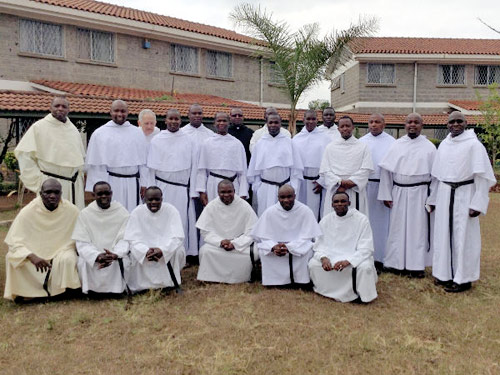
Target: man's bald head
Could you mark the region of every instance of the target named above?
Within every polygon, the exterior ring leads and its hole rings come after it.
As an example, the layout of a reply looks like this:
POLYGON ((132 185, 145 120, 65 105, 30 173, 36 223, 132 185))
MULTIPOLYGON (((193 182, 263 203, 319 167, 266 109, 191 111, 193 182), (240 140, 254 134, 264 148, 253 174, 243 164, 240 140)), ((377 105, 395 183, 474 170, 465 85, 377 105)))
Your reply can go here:
POLYGON ((454 111, 449 115, 448 119, 448 123, 447 125, 450 132, 451 137, 455 137, 461 134, 465 131, 465 129, 467 126, 467 122, 465 117, 462 113, 458 111, 454 111))
POLYGON ((198 104, 194 104, 190 106, 188 114, 191 126, 197 128, 201 125, 203 117, 203 112, 202 107, 198 104))
POLYGON ((289 211, 293 208, 295 201, 296 196, 294 188, 290 185, 288 184, 284 184, 286 185, 281 186, 278 191, 278 200, 280 204, 285 211, 289 211))
POLYGON ((69 112, 69 101, 63 96, 58 96, 54 97, 51 103, 50 110, 53 117, 62 122, 65 123, 69 112))
POLYGON ((385 127, 385 120, 383 115, 379 113, 374 113, 369 117, 368 122, 368 127, 370 132, 373 136, 377 136, 381 134, 383 131, 385 127))
POLYGON ((267 107, 265 111, 264 116, 265 121, 267 122, 268 116, 271 114, 278 114, 278 112, 276 108, 272 107, 267 107))
POLYGON ((110 113, 113 121, 114 122, 118 125, 122 125, 127 120, 128 112, 128 108, 127 103, 122 100, 119 99, 112 102, 111 109, 110 113))
POLYGON ((62 194, 62 186, 57 180, 50 178, 43 182, 41 187, 40 194, 42 201, 45 207, 50 211, 54 211, 58 206, 60 202, 62 194))
POLYGON ((409 138, 414 139, 418 137, 421 133, 423 126, 423 119, 421 115, 417 113, 411 113, 406 117, 405 122, 405 129, 409 138))
POLYGON ((218 183, 218 195, 221 201, 226 205, 228 205, 232 203, 234 199, 235 193, 234 184, 230 180, 224 179, 218 183))

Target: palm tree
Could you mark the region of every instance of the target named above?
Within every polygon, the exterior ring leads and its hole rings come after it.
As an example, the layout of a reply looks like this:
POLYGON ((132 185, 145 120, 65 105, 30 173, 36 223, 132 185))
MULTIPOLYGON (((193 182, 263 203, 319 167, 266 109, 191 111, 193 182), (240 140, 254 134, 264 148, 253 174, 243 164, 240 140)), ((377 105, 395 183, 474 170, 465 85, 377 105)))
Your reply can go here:
POLYGON ((320 40, 318 36, 320 26, 316 23, 303 26, 297 32, 291 32, 287 23, 283 21, 273 21, 272 14, 250 4, 242 4, 235 7, 230 15, 236 26, 242 27, 245 31, 256 39, 256 44, 261 46, 260 54, 267 56, 273 61, 283 79, 283 88, 291 103, 289 125, 290 132, 295 135, 296 125, 296 107, 301 95, 315 84, 323 79, 330 79, 329 75, 340 65, 346 61, 349 55, 347 47, 358 37, 365 36, 376 30, 377 26, 377 20, 373 18, 362 20, 345 30, 332 32, 320 40))

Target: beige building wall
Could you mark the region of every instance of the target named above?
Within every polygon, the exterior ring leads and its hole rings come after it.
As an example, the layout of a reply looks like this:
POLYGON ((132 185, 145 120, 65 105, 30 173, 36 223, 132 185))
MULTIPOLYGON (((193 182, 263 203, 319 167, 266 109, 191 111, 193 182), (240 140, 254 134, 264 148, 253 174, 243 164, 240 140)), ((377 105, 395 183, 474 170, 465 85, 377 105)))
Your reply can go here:
MULTIPOLYGON (((0 13, 0 46, 2 53, 0 57, 0 79, 17 80, 27 80, 42 79, 148 89, 169 91, 173 88, 176 92, 208 94, 239 100, 259 102, 261 89, 260 82, 260 61, 252 57, 238 54, 232 54, 233 75, 232 79, 209 78, 206 74, 206 49, 199 49, 199 74, 193 75, 170 72, 170 43, 151 39, 151 48, 147 49, 142 48, 143 38, 122 34, 115 34, 115 64, 86 62, 78 60, 78 50, 77 27, 70 25, 64 25, 63 58, 44 57, 37 55, 30 56, 19 52, 19 17, 0 13)), ((285 94, 277 87, 269 85, 269 64, 264 60, 263 102, 282 103, 290 103, 285 94)))

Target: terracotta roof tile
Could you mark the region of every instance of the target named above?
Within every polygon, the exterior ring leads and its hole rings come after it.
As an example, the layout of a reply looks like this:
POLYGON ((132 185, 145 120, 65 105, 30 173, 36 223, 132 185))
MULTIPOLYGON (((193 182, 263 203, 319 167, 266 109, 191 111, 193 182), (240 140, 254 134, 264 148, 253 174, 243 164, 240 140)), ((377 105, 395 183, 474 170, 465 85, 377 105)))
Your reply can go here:
POLYGON ((466 110, 475 111, 479 111, 480 109, 481 101, 463 100, 450 100, 449 103, 457 106, 466 110))
POLYGON ((415 38, 393 37, 367 37, 363 38, 359 38, 351 44, 351 49, 356 53, 380 53, 403 54, 447 54, 500 55, 500 39, 463 39, 441 38, 415 38))
POLYGON ((253 44, 259 41, 255 39, 226 29, 179 19, 171 17, 134 9, 115 5, 91 0, 30 0, 36 2, 100 14, 142 22, 160 26, 168 27, 226 39, 244 43, 253 44))

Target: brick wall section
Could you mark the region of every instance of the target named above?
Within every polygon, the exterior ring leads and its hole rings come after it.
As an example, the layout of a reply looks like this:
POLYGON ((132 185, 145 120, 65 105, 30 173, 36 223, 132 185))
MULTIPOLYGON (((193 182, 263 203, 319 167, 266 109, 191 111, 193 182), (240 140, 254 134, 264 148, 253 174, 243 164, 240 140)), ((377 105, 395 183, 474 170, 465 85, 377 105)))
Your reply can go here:
MULTIPOLYGON (((121 34, 115 34, 116 41, 115 66, 111 67, 100 64, 81 63, 77 61, 78 51, 77 28, 70 25, 64 25, 64 41, 65 61, 35 57, 19 56, 19 18, 15 16, 0 14, 0 47, 3 52, 0 56, 0 79, 19 80, 43 79, 127 87, 170 91, 173 82, 175 91, 189 93, 210 94, 233 99, 258 102, 260 93, 260 64, 258 60, 248 56, 233 54, 233 81, 206 78, 205 70, 205 58, 206 50, 201 49, 199 55, 200 77, 181 75, 175 75, 170 72, 170 44, 163 41, 151 40, 151 49, 142 49, 142 38, 121 34)), ((267 84, 269 75, 268 64, 264 63, 264 102, 285 103, 289 102, 285 94, 278 88, 267 84)))
POLYGON ((341 88, 337 88, 331 92, 331 102, 334 108, 343 106, 355 102, 359 101, 360 78, 359 63, 349 69, 344 73, 344 91, 342 92, 341 88))

